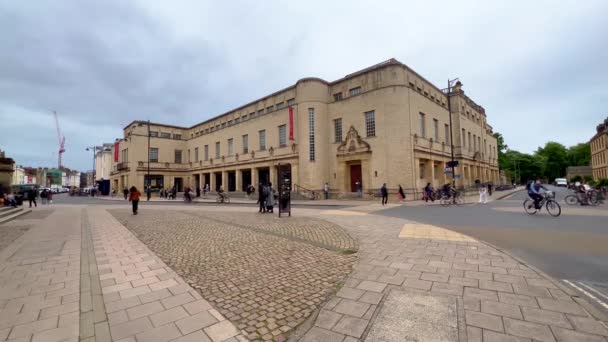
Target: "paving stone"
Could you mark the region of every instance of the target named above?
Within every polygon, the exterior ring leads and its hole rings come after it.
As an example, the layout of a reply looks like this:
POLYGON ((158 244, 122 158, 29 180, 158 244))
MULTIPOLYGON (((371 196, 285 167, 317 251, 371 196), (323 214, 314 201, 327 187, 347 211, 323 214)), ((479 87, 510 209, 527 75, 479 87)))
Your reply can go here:
POLYGON ((465 263, 454 263, 453 266, 454 269, 468 271, 478 271, 478 265, 469 264, 465 263))
POLYGON ((596 335, 592 335, 573 330, 556 327, 550 327, 559 342, 607 342, 603 337, 596 335))
POLYGON ((173 342, 211 342, 211 340, 202 330, 198 330, 194 332, 185 336, 178 338, 172 341, 173 342))
POLYGON ((481 312, 487 313, 499 316, 508 317, 518 319, 524 319, 521 312, 519 306, 492 301, 482 300, 481 303, 481 312))
POLYGON ((483 330, 483 341, 486 342, 531 342, 531 340, 527 338, 523 338, 515 336, 509 335, 504 334, 489 330, 483 330))
POLYGON ((151 292, 151 291, 148 286, 144 285, 146 286, 141 286, 136 288, 132 288, 120 291, 120 297, 124 299, 141 295, 151 292))
MULTIPOLYGON (((187 317, 177 321, 175 323, 181 332, 185 335, 189 334, 195 331, 212 325, 218 322, 211 314, 206 311, 203 311, 193 316, 187 317)), ((212 339, 214 337, 210 336, 212 339)))
POLYGON ((312 327, 314 328, 310 329, 302 339, 300 339, 300 342, 341 342, 344 338, 343 334, 338 333, 317 327, 312 327))
POLYGON ((336 295, 339 297, 348 299, 355 300, 359 299, 365 292, 366 291, 354 288, 346 287, 342 287, 338 292, 336 295))
POLYGON ((503 332, 503 325, 501 317, 484 313, 472 311, 465 311, 466 324, 485 329, 488 329, 496 331, 503 332))
POLYGON ((527 283, 531 286, 543 287, 549 289, 559 289, 554 283, 546 279, 532 278, 526 278, 527 283))
POLYGON ((341 320, 336 324, 332 330, 339 333, 357 338, 360 338, 368 324, 370 320, 367 320, 350 316, 343 316, 341 320))
POLYGON ((21 325, 14 326, 10 332, 9 339, 15 339, 20 337, 29 336, 32 334, 38 333, 42 331, 50 329, 57 328, 57 317, 50 318, 44 319, 21 325))
POLYGON ((475 327, 471 326, 467 326, 467 342, 482 342, 483 338, 482 331, 482 329, 475 327))
POLYGON ((393 285, 400 285, 405 281, 406 277, 400 274, 396 274, 391 276, 387 275, 382 275, 376 279, 378 282, 385 283, 393 285))
POLYGON ((501 274, 505 275, 508 273, 507 272, 506 268, 498 267, 494 266, 490 266, 480 265, 479 267, 479 271, 482 272, 486 272, 493 273, 495 277, 496 274, 501 274))
POLYGON ((126 310, 130 320, 134 320, 138 318, 146 316, 166 310, 159 301, 156 301, 145 304, 133 307, 126 310))
POLYGON ((479 299, 498 301, 498 296, 496 291, 486 290, 469 287, 465 287, 464 292, 464 297, 471 297, 479 299))
POLYGON ((463 297, 463 299, 464 309, 470 311, 481 311, 481 300, 477 298, 471 297, 463 297))
POLYGON ((370 304, 375 305, 379 304, 383 296, 382 293, 378 293, 374 292, 366 291, 361 298, 358 299, 359 301, 370 304))
POLYGON ((202 299, 183 305, 184 309, 191 315, 194 315, 200 312, 212 309, 213 307, 206 300, 202 299))
POLYGON ((515 294, 510 293, 498 292, 500 302, 516 305, 529 307, 534 308, 539 308, 539 307, 535 298, 530 296, 515 294))
POLYGON ((78 337, 79 332, 77 324, 73 326, 56 328, 42 331, 33 335, 31 342, 56 342, 68 340, 72 340, 78 337))
POLYGON ((568 317, 574 326, 576 330, 587 333, 599 335, 608 336, 608 331, 605 326, 596 320, 592 318, 583 317, 571 315, 568 317))
POLYGON ((513 290, 512 287, 510 283, 506 283, 489 280, 480 280, 479 283, 479 288, 482 289, 498 291, 505 292, 511 292, 512 294, 513 290))
POLYGON ((332 310, 339 313, 357 317, 362 317, 366 313, 370 306, 370 304, 363 303, 361 302, 344 299, 332 310))
POLYGON ((165 298, 160 301, 165 308, 168 309, 191 302, 195 300, 188 292, 185 292, 180 294, 165 298))
POLYGON ((549 327, 546 325, 507 318, 504 318, 504 322, 506 333, 517 336, 527 338, 532 338, 539 341, 549 342, 556 341, 549 327))
POLYGON ((150 315, 149 318, 155 327, 159 327, 166 324, 174 322, 183 318, 189 317, 188 313, 184 309, 183 307, 179 306, 171 309, 150 315))
POLYGON ((132 298, 124 299, 108 303, 105 305, 107 313, 111 313, 117 311, 129 308, 140 305, 142 303, 141 302, 138 297, 130 297, 132 298))
POLYGON ((449 280, 449 275, 444 274, 430 273, 422 273, 420 279, 423 280, 431 281, 436 282, 441 282, 445 283, 449 280))
POLYGON ((478 287, 479 285, 479 280, 477 279, 466 278, 460 277, 450 277, 449 281, 447 281, 451 284, 460 285, 470 287, 478 287))
POLYGON ((539 323, 571 329, 572 329, 572 326, 566 318, 564 314, 558 312, 550 311, 528 307, 521 307, 523 313, 524 319, 527 321, 539 323))
POLYGON ((212 341, 217 342, 226 340, 230 338, 239 334, 239 332, 233 324, 226 320, 221 322, 220 322, 210 326, 204 329, 205 333, 210 337, 212 341))
POLYGON ((148 303, 154 301, 160 300, 168 297, 172 295, 171 294, 168 289, 162 289, 160 290, 151 292, 143 294, 142 294, 138 296, 142 304, 148 303))
POLYGON ((465 273, 464 277, 467 278, 482 280, 491 280, 494 278, 493 277, 492 273, 487 272, 471 271, 465 271, 465 273))
POLYGON ((109 325, 111 326, 123 323, 128 321, 129 319, 126 310, 120 310, 122 311, 118 311, 111 313, 110 312, 107 316, 109 325))
POLYGON ((448 269, 442 268, 438 268, 437 273, 440 274, 446 274, 450 276, 451 277, 456 277, 463 278, 464 276, 464 271, 462 270, 448 269))
POLYGON ((141 317, 141 318, 112 326, 110 327, 112 338, 117 340, 132 336, 145 331, 153 329, 154 328, 147 317, 141 317))
POLYGON ((363 290, 375 292, 382 292, 387 285, 388 284, 371 281, 366 280, 361 282, 357 288, 363 290))
POLYGON ((586 312, 575 302, 571 301, 557 300, 556 299, 544 298, 539 297, 537 300, 539 304, 540 308, 547 310, 560 312, 583 316, 587 316, 586 312))
POLYGON ((430 273, 436 273, 437 271, 437 267, 435 267, 427 265, 419 265, 419 264, 413 266, 412 270, 415 271, 430 273))
POLYGON ((332 311, 326 310, 321 310, 317 318, 315 325, 324 329, 331 330, 333 327, 339 320, 342 316, 342 315, 332 311))
POLYGON ((389 267, 394 268, 406 270, 411 270, 414 265, 410 263, 394 262, 390 264, 389 267))
POLYGON ((407 278, 403 283, 402 286, 405 287, 414 288, 416 289, 427 290, 427 291, 431 289, 433 283, 430 281, 421 280, 415 279, 411 279, 407 278))
POLYGON ((524 277, 520 276, 511 275, 503 274, 494 274, 494 280, 500 282, 504 282, 508 283, 526 285, 527 283, 524 277))
POLYGON ((454 284, 443 283, 439 282, 434 282, 431 289, 431 292, 443 293, 444 294, 459 296, 462 296, 463 290, 463 286, 454 284))
POLYGON ((182 336, 182 335, 176 326, 172 323, 165 325, 140 333, 136 335, 136 340, 140 341, 153 342, 164 342, 169 341, 182 336))

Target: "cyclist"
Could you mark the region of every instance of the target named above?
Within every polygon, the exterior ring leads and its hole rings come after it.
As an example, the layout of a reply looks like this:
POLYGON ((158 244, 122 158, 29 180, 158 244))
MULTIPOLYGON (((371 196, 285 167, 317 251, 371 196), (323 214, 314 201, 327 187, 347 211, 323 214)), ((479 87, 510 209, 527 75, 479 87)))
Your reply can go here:
POLYGON ((539 180, 536 181, 529 184, 528 191, 528 196, 534 200, 534 205, 536 209, 540 209, 539 205, 540 201, 544 198, 540 190, 542 189, 546 191, 548 191, 548 189, 541 184, 539 180))
POLYGON ((444 195, 445 196, 449 199, 456 196, 457 192, 456 190, 450 183, 446 183, 442 188, 442 191, 444 195))
POLYGON ((222 186, 221 185, 218 191, 218 195, 221 199, 222 204, 224 201, 225 203, 225 194, 222 186))

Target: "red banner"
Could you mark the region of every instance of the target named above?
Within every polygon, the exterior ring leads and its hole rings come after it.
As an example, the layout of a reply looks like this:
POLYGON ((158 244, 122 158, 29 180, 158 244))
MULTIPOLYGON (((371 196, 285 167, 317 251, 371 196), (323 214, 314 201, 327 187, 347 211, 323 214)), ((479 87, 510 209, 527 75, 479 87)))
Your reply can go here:
POLYGON ((294 114, 293 111, 293 107, 290 106, 289 109, 289 140, 294 140, 294 127, 293 118, 294 114))
POLYGON ((114 145, 114 161, 117 162, 119 161, 119 142, 116 142, 114 145))

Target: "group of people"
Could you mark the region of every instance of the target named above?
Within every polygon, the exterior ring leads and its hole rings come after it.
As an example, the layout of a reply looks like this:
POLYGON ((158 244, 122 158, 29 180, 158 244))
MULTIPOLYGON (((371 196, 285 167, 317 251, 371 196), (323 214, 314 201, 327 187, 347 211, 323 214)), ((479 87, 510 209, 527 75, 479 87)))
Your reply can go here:
POLYGON ((258 190, 258 195, 259 213, 273 213, 273 207, 274 207, 277 194, 275 189, 272 187, 272 183, 270 181, 268 184, 264 184, 260 183, 258 190))

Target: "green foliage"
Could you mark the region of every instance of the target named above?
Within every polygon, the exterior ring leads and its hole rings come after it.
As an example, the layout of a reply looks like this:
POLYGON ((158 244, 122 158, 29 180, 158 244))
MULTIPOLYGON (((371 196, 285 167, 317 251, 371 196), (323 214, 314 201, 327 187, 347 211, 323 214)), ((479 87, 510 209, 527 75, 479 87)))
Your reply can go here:
POLYGON ((589 175, 583 177, 583 178, 586 183, 588 183, 592 181, 593 181, 593 177, 591 176, 587 176, 589 175))
POLYGON ((569 147, 568 152, 568 160, 569 166, 586 166, 590 165, 591 155, 590 143, 581 143, 576 145, 569 147))
POLYGON ((566 174, 566 169, 568 165, 568 149, 563 145, 559 143, 555 142, 547 142, 544 147, 539 148, 536 152, 536 155, 544 157, 546 161, 544 175, 552 182, 555 178, 559 178, 566 174))
POLYGON ((570 182, 573 183, 578 182, 582 182, 583 180, 583 179, 580 175, 576 175, 570 179, 570 182))
POLYGON ((601 186, 608 186, 608 179, 604 178, 605 179, 601 179, 598 181, 598 185, 601 186))
POLYGON ((598 182, 592 179, 588 181, 585 182, 591 187, 595 187, 596 186, 598 182))

